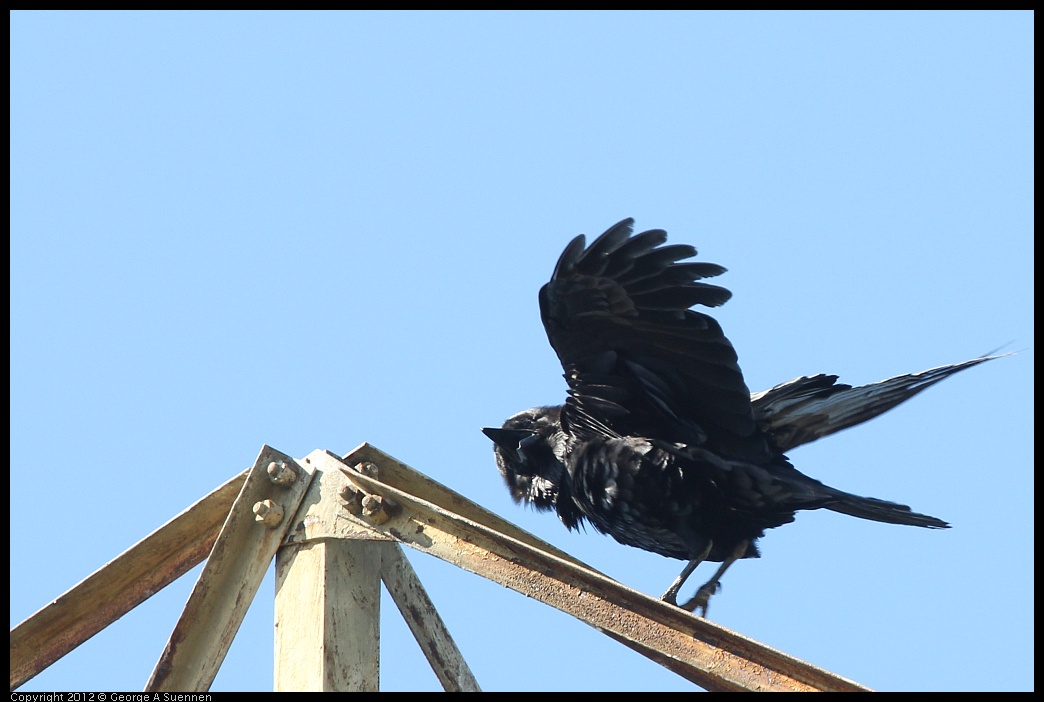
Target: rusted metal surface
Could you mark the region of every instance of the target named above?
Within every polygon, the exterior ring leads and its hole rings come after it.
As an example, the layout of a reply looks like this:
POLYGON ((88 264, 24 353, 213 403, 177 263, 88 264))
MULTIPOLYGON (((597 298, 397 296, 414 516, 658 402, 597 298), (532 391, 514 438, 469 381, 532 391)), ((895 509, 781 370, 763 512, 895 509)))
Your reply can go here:
POLYGON ((327 451, 316 450, 309 454, 310 465, 315 469, 314 478, 291 521, 285 540, 286 544, 304 543, 310 540, 332 538, 363 540, 393 540, 391 537, 372 530, 366 520, 354 518, 362 515, 362 502, 367 495, 351 484, 340 470, 344 465, 339 457, 327 451))
POLYGON ((496 528, 504 521, 372 447, 364 445, 344 458, 344 475, 365 493, 393 499, 403 510, 381 524, 369 522, 369 528, 567 612, 706 689, 717 691, 762 690, 795 691, 865 691, 869 689, 778 651, 680 609, 627 588, 571 558, 564 559, 533 536, 511 526, 512 536, 496 528), (349 468, 365 460, 378 466, 379 481, 349 468), (406 486, 420 492, 410 493, 398 486, 406 486), (432 500, 452 505, 450 510, 432 500), (483 523, 461 515, 463 511, 483 523))
POLYGON ((281 471, 268 472, 269 463, 294 462, 291 458, 265 445, 229 512, 213 549, 146 687, 146 691, 207 691, 212 682, 268 567, 292 523, 284 518, 274 528, 257 522, 252 508, 255 504, 270 500, 285 513, 295 513, 309 486, 312 473, 309 457, 296 464, 301 477, 288 484, 275 484, 281 471))
POLYGON ((129 549, 12 629, 10 633, 10 689, 15 689, 192 568, 209 554, 232 505, 246 478, 246 470, 217 488, 129 549))

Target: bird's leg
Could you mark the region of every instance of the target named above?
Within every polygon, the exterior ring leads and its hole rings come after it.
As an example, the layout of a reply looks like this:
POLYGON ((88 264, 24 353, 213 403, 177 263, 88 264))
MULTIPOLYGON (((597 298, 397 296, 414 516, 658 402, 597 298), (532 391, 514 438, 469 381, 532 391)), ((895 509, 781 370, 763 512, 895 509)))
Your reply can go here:
POLYGON ((694 597, 679 607, 694 612, 698 609, 702 610, 701 615, 705 617, 707 612, 710 598, 720 587, 719 581, 727 569, 737 560, 744 556, 749 546, 749 539, 739 542, 733 551, 724 561, 710 580, 699 588, 694 597))
POLYGON ((705 560, 709 554, 713 545, 712 541, 708 539, 706 547, 699 556, 690 560, 660 599, 670 604, 677 606, 676 598, 681 587, 697 566, 705 560))

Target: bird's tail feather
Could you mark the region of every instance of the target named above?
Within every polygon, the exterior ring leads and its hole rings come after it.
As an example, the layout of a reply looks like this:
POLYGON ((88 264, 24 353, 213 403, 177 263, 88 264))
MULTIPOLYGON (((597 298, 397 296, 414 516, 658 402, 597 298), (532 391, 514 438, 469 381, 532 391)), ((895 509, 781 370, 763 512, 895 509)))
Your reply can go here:
POLYGON ((943 520, 927 515, 914 512, 908 506, 874 498, 861 497, 839 491, 840 498, 835 502, 825 506, 829 510, 868 520, 896 524, 908 525, 932 528, 949 528, 949 524, 943 520))

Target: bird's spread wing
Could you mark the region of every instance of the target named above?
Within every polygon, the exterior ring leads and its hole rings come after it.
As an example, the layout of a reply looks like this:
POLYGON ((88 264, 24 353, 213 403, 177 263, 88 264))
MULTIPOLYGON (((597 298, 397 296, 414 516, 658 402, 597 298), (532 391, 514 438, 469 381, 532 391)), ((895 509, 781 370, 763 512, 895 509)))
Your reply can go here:
POLYGON ((719 306, 731 297, 725 288, 700 281, 724 273, 723 267, 707 262, 683 261, 697 254, 693 246, 665 245, 667 237, 663 230, 649 230, 633 236, 633 220, 626 219, 607 230, 586 248, 583 235, 574 239, 561 255, 551 279, 540 291, 541 316, 551 343, 565 370, 570 395, 563 412, 563 421, 571 430, 606 435, 634 434, 711 447, 737 457, 753 458, 765 455, 765 442, 753 416, 750 397, 732 346, 713 317, 688 309, 694 305, 719 306))
POLYGON ((779 451, 786 451, 866 421, 883 413, 953 374, 1001 356, 987 355, 966 361, 942 366, 917 373, 905 374, 867 385, 858 386, 836 383, 837 375, 804 376, 752 395, 752 403, 758 420, 779 451))

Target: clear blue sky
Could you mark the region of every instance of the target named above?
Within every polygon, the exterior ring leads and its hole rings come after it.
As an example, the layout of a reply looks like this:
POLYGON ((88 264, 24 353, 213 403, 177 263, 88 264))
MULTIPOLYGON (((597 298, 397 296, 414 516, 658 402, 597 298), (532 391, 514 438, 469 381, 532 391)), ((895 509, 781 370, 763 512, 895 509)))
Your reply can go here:
MULTIPOLYGON (((827 371, 857 384, 973 357, 1001 346, 1022 352, 953 377, 886 416, 790 454, 799 469, 838 488, 909 504, 955 525, 945 533, 869 523, 832 513, 807 513, 761 540, 763 559, 734 565, 709 611, 713 621, 874 688, 885 690, 1030 690, 1033 685, 1033 18, 1031 13, 93 13, 14 12, 11 20, 11 624, 18 623, 254 460, 263 443, 300 457, 319 447, 343 454, 365 440, 636 589, 659 595, 683 565, 593 533, 570 534, 552 517, 512 505, 480 429, 530 406, 562 402, 565 385, 540 323, 536 295, 568 240, 633 215, 640 228, 662 228, 730 271, 719 279, 735 296, 715 314, 735 345, 750 388, 759 390, 800 375, 827 371)), ((482 686, 488 690, 690 690, 693 686, 566 615, 412 551, 410 557, 482 686)), ((199 572, 195 570, 27 684, 25 690, 141 690, 199 572)), ((215 690, 272 689, 272 576, 268 577, 214 685, 215 690)), ((438 687, 394 608, 386 606, 381 681, 387 691, 438 687)))

